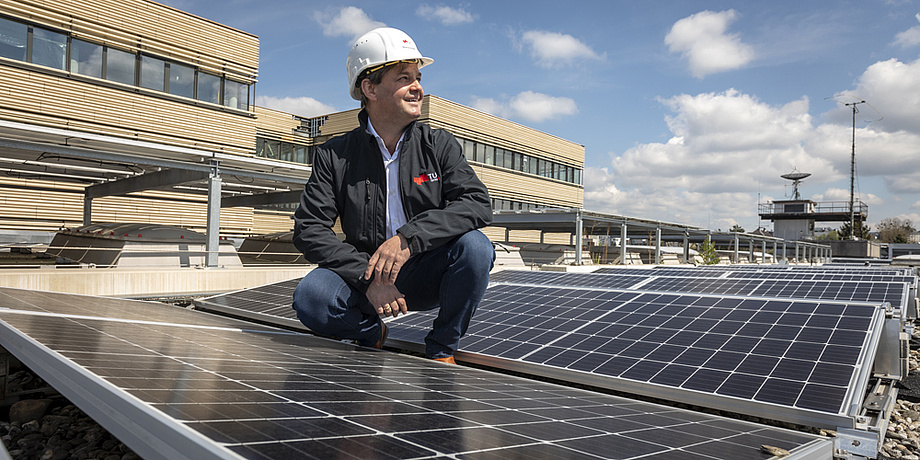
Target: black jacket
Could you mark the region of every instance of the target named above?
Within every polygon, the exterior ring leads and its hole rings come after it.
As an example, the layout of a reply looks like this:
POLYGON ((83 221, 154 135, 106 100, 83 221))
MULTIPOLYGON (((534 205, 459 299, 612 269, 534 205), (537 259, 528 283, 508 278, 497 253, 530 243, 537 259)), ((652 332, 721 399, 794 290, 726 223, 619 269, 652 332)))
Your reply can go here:
MULTIPOLYGON (((295 218, 293 242, 309 261, 335 272, 351 285, 364 292, 370 282, 362 278, 371 255, 386 239, 386 177, 382 157, 375 137, 367 131, 367 113, 362 110, 359 115, 360 126, 350 132, 332 139, 316 149, 313 159, 312 174, 305 187, 295 218), (345 235, 344 243, 338 239, 331 228, 338 218, 345 235)), ((407 239, 413 257, 442 245, 458 235, 491 224, 492 212, 488 191, 468 164, 456 139, 447 131, 430 128, 427 124, 412 122, 406 130, 399 156, 399 186, 407 221, 398 231, 407 239)))

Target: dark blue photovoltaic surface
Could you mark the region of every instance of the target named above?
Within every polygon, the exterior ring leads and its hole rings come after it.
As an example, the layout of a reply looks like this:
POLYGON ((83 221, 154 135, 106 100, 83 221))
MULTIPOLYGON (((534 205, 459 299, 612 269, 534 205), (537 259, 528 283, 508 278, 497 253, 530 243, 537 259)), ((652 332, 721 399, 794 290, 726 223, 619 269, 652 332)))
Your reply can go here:
MULTIPOLYGON (((658 291, 760 297, 796 298, 864 302, 887 302, 899 308, 907 302, 908 284, 903 282, 833 281, 762 279, 697 278, 682 276, 653 276, 661 270, 643 270, 647 279, 640 279, 635 275, 617 275, 505 270, 494 275, 495 282, 541 285, 582 287, 604 287, 630 289, 646 291, 658 291), (596 280, 591 277, 605 278, 596 280)), ((682 269, 689 272, 693 269, 682 269)))
MULTIPOLYGON (((831 441, 810 435, 459 366, 452 366, 384 351, 369 350, 306 335, 285 333, 239 321, 155 303, 0 289, 0 344, 17 354, 38 373, 53 376, 65 368, 78 371, 92 387, 82 389, 100 400, 126 399, 157 416, 149 420, 148 433, 131 442, 149 442, 152 435, 167 443, 179 437, 215 444, 219 458, 232 458, 231 452, 249 459, 309 458, 520 458, 535 457, 572 458, 761 458, 760 445, 768 444, 794 451, 807 444, 821 443, 830 453, 831 441)), ((63 386, 65 397, 77 388, 63 386)), ((164 458, 162 453, 151 452, 148 458, 164 458)))
MULTIPOLYGON (((691 390, 835 414, 845 412, 847 393, 865 359, 863 348, 883 310, 873 305, 781 299, 751 299, 695 295, 513 285, 497 285, 490 287, 460 346, 466 352, 679 389, 691 390)), ((421 343, 433 319, 433 314, 414 314, 392 322, 390 339, 421 343)))

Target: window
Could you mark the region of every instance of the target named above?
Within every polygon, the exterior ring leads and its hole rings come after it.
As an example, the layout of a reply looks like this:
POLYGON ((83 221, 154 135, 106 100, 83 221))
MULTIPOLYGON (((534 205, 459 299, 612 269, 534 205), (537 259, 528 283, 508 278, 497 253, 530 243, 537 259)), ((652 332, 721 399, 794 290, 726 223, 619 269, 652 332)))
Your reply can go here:
POLYGON ((201 101, 208 102, 216 104, 220 104, 220 77, 203 72, 198 72, 197 94, 196 98, 201 101))
POLYGON ((294 154, 293 161, 299 163, 310 164, 312 159, 310 154, 309 147, 301 145, 294 145, 294 154))
POLYGON ((475 154, 475 143, 469 140, 463 139, 462 142, 462 147, 464 154, 468 161, 476 161, 475 154))
POLYGON ((499 166, 503 166, 498 162, 502 161, 502 158, 496 156, 494 147, 489 145, 485 145, 484 148, 485 164, 493 164, 499 166))
POLYGON ((577 184, 581 185, 582 183, 581 177, 582 173, 582 170, 576 168, 574 172, 575 172, 574 183, 577 184))
POLYGON ((227 79, 224 84, 224 105, 231 108, 244 110, 248 110, 248 87, 246 84, 227 79))
POLYGON ((160 91, 164 91, 165 77, 165 62, 164 60, 144 55, 141 59, 141 75, 140 86, 149 89, 160 91))
POLYGON ((169 74, 168 93, 176 95, 190 98, 194 98, 195 82, 195 68, 170 61, 168 69, 169 74))
POLYGON ((88 42, 79 39, 71 38, 70 72, 93 77, 101 78, 102 74, 102 46, 94 43, 88 42))
POLYGON ((135 63, 136 59, 135 54, 106 46, 105 80, 131 85, 135 85, 135 63))
POLYGON ((26 61, 28 30, 28 26, 22 23, 0 18, 0 57, 3 57, 22 61, 26 61))
POLYGON ((490 158, 485 156, 485 150, 486 146, 480 143, 476 143, 476 154, 477 160, 486 164, 494 164, 494 157, 490 158))
POLYGON ((66 62, 67 36, 64 34, 36 27, 33 28, 32 61, 35 64, 41 65, 61 70, 65 70, 66 62))
POLYGON ((280 152, 280 159, 286 161, 293 161, 293 154, 294 144, 286 142, 282 142, 280 152))
POLYGON ((276 159, 280 158, 281 141, 268 140, 263 138, 257 138, 257 156, 262 157, 276 159))

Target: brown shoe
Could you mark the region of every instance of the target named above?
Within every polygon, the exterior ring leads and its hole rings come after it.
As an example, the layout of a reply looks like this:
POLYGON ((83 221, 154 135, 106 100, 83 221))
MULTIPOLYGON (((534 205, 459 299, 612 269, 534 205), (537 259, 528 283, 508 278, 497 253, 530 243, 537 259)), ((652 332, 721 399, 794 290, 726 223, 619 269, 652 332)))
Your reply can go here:
POLYGON ((379 340, 373 345, 373 348, 378 349, 382 349, 383 346, 387 338, 388 334, 388 328, 386 324, 381 320, 380 322, 381 332, 379 340))
POLYGON ((456 364, 456 363, 453 356, 447 356, 449 357, 439 358, 435 358, 432 360, 444 363, 452 364, 456 364))

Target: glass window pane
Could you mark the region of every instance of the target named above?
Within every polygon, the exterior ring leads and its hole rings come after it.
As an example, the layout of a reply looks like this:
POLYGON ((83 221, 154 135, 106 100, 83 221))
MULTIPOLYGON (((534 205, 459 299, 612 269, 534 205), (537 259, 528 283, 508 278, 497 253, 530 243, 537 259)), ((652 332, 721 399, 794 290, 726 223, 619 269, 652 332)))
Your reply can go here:
POLYGON ((580 169, 575 169, 575 174, 574 183, 577 184, 581 185, 582 184, 581 179, 582 170, 580 169))
POLYGON ((486 164, 494 164, 498 166, 502 166, 497 162, 502 159, 496 158, 495 154, 494 147, 489 145, 484 145, 484 153, 486 160, 486 164))
POLYGON ((463 148, 464 154, 468 161, 475 161, 475 145, 472 141, 463 139, 463 148))
POLYGON ((93 77, 101 78, 102 74, 102 46, 97 44, 73 38, 71 42, 70 72, 93 77))
POLYGON ((169 65, 169 80, 168 93, 176 95, 190 98, 194 98, 194 82, 195 70, 193 67, 171 62, 169 65))
POLYGON ((141 87, 159 91, 164 91, 165 71, 165 62, 164 60, 144 55, 141 60, 141 87))
POLYGON ((26 60, 28 29, 27 25, 22 23, 0 18, 0 57, 2 57, 24 61, 26 60))
POLYGON ((293 161, 299 163, 307 163, 307 146, 299 145, 295 145, 293 153, 293 161))
POLYGON ((248 87, 246 84, 230 80, 225 80, 225 85, 224 105, 228 107, 244 110, 248 110, 248 87))
POLYGON ((518 157, 519 165, 520 165, 518 169, 526 173, 532 172, 530 171, 531 165, 531 158, 525 155, 521 155, 518 157))
POLYGON ((198 72, 197 99, 203 101, 218 104, 220 103, 220 77, 203 72, 198 72))
POLYGON ((280 159, 281 141, 274 141, 266 140, 266 157, 274 159, 280 159))
POLYGON ((36 27, 33 27, 32 63, 54 68, 60 70, 65 70, 66 66, 66 56, 67 36, 60 33, 36 27))
POLYGON ((480 143, 477 143, 476 146, 477 155, 477 159, 482 162, 486 164, 494 164, 494 156, 486 156, 485 152, 486 146, 480 143))
POLYGON ((107 47, 106 54, 106 80, 132 85, 135 85, 135 54, 125 51, 109 47, 107 47))
POLYGON ((265 139, 257 136, 256 141, 256 156, 259 157, 264 157, 264 149, 265 139))
POLYGON ((293 149, 294 145, 290 143, 286 142, 282 142, 281 145, 280 159, 287 161, 292 161, 293 157, 293 149))
POLYGON ((510 169, 514 168, 513 161, 512 163, 513 156, 512 152, 505 150, 503 151, 504 159, 504 165, 505 167, 510 169))

